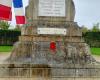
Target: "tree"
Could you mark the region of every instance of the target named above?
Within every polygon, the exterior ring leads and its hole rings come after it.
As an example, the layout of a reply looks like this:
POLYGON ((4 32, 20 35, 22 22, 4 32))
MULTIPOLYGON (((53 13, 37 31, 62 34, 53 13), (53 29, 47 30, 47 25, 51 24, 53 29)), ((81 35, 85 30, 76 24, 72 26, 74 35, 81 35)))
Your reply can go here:
POLYGON ((100 23, 97 23, 93 25, 92 32, 99 32, 100 30, 99 29, 100 23))
POLYGON ((83 33, 85 33, 89 31, 88 28, 83 25, 81 28, 83 33))
POLYGON ((16 31, 21 31, 21 27, 23 26, 17 25, 16 26, 14 29, 16 31))
POLYGON ((6 21, 0 21, 0 29, 7 30, 10 26, 10 24, 6 21))

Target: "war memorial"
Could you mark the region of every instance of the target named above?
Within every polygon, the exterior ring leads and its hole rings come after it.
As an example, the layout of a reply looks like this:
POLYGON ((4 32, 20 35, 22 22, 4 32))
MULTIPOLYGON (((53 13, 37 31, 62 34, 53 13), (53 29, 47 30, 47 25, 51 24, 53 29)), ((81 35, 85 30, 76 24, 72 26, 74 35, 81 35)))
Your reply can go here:
POLYGON ((20 78, 26 78, 26 80, 28 80, 28 78, 31 80, 100 80, 100 63, 93 58, 90 51, 89 45, 85 43, 84 39, 82 37, 82 33, 81 29, 78 25, 77 22, 74 22, 75 12, 75 6, 73 0, 29 0, 29 4, 26 8, 26 12, 25 12, 27 20, 27 24, 23 26, 21 32, 21 36, 19 36, 19 40, 14 46, 10 56, 7 60, 6 60, 3 62, 5 63, 0 66, 3 71, 3 72, 0 76, 1 77, 20 78))

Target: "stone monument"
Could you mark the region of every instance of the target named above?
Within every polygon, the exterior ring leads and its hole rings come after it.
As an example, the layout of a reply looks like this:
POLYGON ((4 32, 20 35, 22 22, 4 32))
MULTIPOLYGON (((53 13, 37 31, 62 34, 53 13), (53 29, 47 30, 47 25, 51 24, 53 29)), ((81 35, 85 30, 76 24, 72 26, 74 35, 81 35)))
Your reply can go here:
MULTIPOLYGON (((66 64, 70 62, 72 63, 73 62, 76 64, 85 64, 89 62, 93 59, 90 52, 89 47, 84 41, 82 37, 82 34, 81 29, 74 20, 75 14, 75 8, 74 4, 72 0, 34 0, 30 0, 29 2, 29 6, 26 7, 26 11, 27 23, 28 21, 27 25, 24 26, 22 30, 22 34, 19 38, 19 42, 16 44, 19 44, 15 48, 12 53, 11 58, 14 61, 16 59, 29 56, 29 57, 33 57, 32 59, 36 64, 46 64, 50 65, 50 63, 52 63, 51 59, 54 59, 55 64, 62 63, 60 64, 66 63, 66 64), (50 43, 51 43, 54 42, 56 47, 56 50, 54 51, 50 50, 50 43), (40 60, 42 59, 45 60, 45 61, 40 60), (17 48, 18 50, 15 49, 17 48), (38 63, 39 62, 41 63, 38 63)), ((52 65, 53 67, 53 64, 52 65)))
MULTIPOLYGON (((14 47, 10 56, 7 60, 11 64, 7 66, 12 67, 13 65, 13 69, 9 70, 12 72, 9 74, 13 73, 15 67, 20 67, 24 68, 21 70, 20 69, 21 74, 23 71, 23 75, 21 76, 28 76, 24 74, 24 70, 25 71, 29 74, 27 75, 35 76, 39 77, 39 76, 43 77, 43 74, 41 73, 44 73, 45 77, 48 76, 50 80, 54 80, 55 78, 58 80, 64 80, 68 78, 69 77, 92 77, 90 76, 96 77, 100 75, 100 70, 99 70, 100 67, 94 65, 100 64, 91 56, 90 48, 89 47, 84 41, 82 37, 82 34, 81 29, 75 21, 74 23, 75 12, 75 8, 73 0, 29 0, 29 4, 26 8, 26 13, 27 23, 22 29, 22 34, 23 35, 19 36, 19 42, 17 42, 14 46, 14 47), (29 68, 28 69, 24 69, 25 68, 29 68), (97 68, 99 69, 95 69, 96 68, 97 68)), ((13 76, 15 75, 13 74, 12 74, 13 76)))

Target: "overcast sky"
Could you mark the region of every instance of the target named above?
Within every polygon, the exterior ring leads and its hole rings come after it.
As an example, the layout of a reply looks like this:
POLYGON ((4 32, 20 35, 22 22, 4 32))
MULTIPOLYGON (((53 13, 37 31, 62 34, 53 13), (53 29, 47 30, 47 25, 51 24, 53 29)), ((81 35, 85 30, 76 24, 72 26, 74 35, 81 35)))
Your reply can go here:
MULTIPOLYGON (((84 25, 88 27, 88 28, 92 28, 92 25, 98 22, 100 23, 100 0, 74 0, 76 10, 75 21, 76 22, 81 26, 84 25)), ((24 7, 28 4, 28 0, 23 0, 24 7)), ((15 21, 15 19, 13 15, 13 21, 11 22, 14 26, 16 24, 15 21)), ((14 11, 13 14, 14 15, 14 11)))
POLYGON ((94 24, 98 22, 100 23, 100 0, 74 0, 75 5, 76 9, 76 12, 75 21, 78 22, 79 25, 82 26, 80 25, 85 25, 89 28, 91 28, 93 25, 94 24))

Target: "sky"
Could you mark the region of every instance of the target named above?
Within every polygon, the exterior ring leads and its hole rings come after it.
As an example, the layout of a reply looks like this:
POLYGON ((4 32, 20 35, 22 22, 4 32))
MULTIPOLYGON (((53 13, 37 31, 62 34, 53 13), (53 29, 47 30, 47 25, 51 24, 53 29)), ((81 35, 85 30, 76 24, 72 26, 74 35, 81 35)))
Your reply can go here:
MULTIPOLYGON (((100 8, 99 10, 100 6, 100 0, 72 0, 74 1, 76 10, 75 19, 74 21, 78 23, 79 25, 80 26, 84 25, 88 28, 90 28, 88 29, 92 28, 93 24, 94 24, 99 22, 100 24, 100 8)), ((13 11, 13 15, 12 19, 13 17, 11 24, 11 25, 15 25, 16 23, 15 24, 14 10, 13 11)), ((25 10, 25 6, 29 5, 28 4, 28 0, 23 0, 24 8, 25 10)))
POLYGON ((89 28, 92 28, 93 24, 95 24, 99 22, 100 24, 100 0, 74 0, 76 11, 75 21, 79 23, 78 24, 81 26, 84 25, 89 28))

